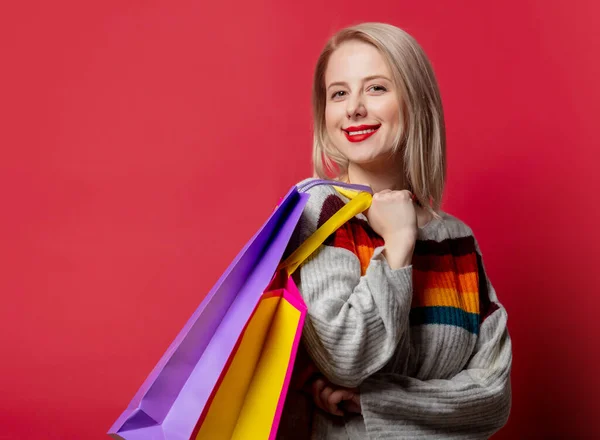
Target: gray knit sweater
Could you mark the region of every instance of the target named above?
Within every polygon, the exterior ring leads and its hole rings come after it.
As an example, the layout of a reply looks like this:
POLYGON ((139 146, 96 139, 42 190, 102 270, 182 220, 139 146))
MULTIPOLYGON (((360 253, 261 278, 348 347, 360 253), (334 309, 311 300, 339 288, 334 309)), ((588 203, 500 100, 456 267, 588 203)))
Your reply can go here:
MULTIPOLYGON (((357 216, 328 239, 301 268, 296 280, 309 310, 303 332, 303 345, 311 360, 330 381, 341 386, 359 388, 363 415, 329 416, 312 405, 310 397, 292 386, 289 391, 278 435, 279 439, 461 439, 487 439, 507 422, 511 404, 510 375, 512 354, 507 325, 507 315, 485 273, 479 247, 469 227, 454 217, 441 212, 441 219, 434 219, 420 229, 411 266, 392 271, 383 256, 384 242, 369 226, 364 215, 357 216)), ((329 186, 318 186, 309 191, 311 196, 296 232, 294 244, 300 243, 309 236, 348 200, 329 186)), ((293 374, 298 377, 305 365, 302 349, 293 374)))

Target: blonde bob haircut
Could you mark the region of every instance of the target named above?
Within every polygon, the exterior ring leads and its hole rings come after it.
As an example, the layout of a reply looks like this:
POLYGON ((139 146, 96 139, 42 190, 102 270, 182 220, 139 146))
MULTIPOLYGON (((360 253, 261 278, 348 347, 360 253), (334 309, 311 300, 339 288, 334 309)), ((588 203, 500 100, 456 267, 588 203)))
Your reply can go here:
POLYGON ((398 100, 404 104, 404 118, 400 120, 400 128, 394 143, 393 153, 403 149, 404 162, 404 177, 409 189, 416 197, 420 204, 438 218, 445 183, 446 167, 446 143, 443 110, 438 85, 431 65, 423 50, 413 37, 398 27, 382 23, 365 23, 343 29, 334 35, 327 43, 317 61, 314 77, 312 96, 314 127, 313 161, 315 174, 322 179, 337 179, 344 178, 348 169, 348 161, 330 142, 327 135, 325 120, 326 96, 325 73, 331 54, 343 43, 353 39, 370 44, 377 48, 389 65, 398 94, 398 100))

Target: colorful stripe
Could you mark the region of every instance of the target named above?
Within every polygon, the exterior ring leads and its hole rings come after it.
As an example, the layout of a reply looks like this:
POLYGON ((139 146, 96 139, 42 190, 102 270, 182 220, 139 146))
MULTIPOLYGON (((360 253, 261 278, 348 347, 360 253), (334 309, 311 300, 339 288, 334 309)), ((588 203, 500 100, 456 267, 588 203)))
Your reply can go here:
POLYGON ((490 301, 489 296, 489 291, 487 281, 487 276, 485 272, 482 260, 481 255, 477 253, 478 271, 479 284, 480 310, 480 318, 481 316, 480 325, 495 311, 499 309, 499 305, 497 303, 490 301))
POLYGON ((414 252, 415 255, 436 255, 440 256, 447 255, 452 255, 456 257, 466 255, 472 253, 475 249, 475 242, 473 236, 468 236, 466 237, 462 237, 447 239, 439 242, 432 240, 421 240, 418 242, 414 252))
POLYGON ((469 254, 461 255, 456 255, 449 253, 441 255, 416 253, 417 250, 422 252, 421 245, 421 241, 417 241, 412 262, 414 269, 426 272, 430 271, 441 272, 451 272, 464 273, 477 272, 478 268, 476 258, 474 258, 474 251, 473 248, 469 254))
MULTIPOLYGON (((365 274, 376 247, 384 246, 384 241, 378 234, 377 235, 366 221, 355 217, 340 228, 323 243, 326 245, 346 249, 354 253, 358 258, 360 262, 362 275, 365 274)), ((318 224, 319 227, 326 222, 334 213, 344 206, 344 202, 338 197, 334 195, 330 195, 324 202, 318 224)))
POLYGON ((412 308, 425 307, 434 307, 436 306, 451 307, 457 308, 469 313, 479 314, 479 294, 477 291, 473 292, 464 292, 458 295, 455 289, 447 289, 436 288, 432 289, 426 289, 422 295, 413 295, 412 308))
MULTIPOLYGON (((460 273, 453 271, 438 272, 432 271, 424 272, 414 268, 413 265, 413 280, 416 284, 424 286, 426 288, 457 288, 461 292, 477 292, 479 289, 478 285, 479 283, 477 272, 460 273)), ((474 255, 472 259, 476 259, 474 255)), ((430 258, 434 259, 437 257, 432 257, 430 258)))
POLYGON ((437 306, 435 307, 419 307, 410 310, 410 319, 411 325, 425 325, 429 324, 450 325, 460 327, 474 334, 479 334, 479 314, 471 313, 452 307, 443 307, 437 306))
MULTIPOLYGON (((498 306, 490 301, 487 283, 480 256, 477 251, 474 236, 467 236, 439 241, 429 240, 417 240, 412 260, 413 270, 413 298, 410 316, 411 325, 443 324, 461 327, 473 333, 478 333, 480 325, 498 306)), ((355 217, 325 241, 325 245, 346 249, 354 253, 360 261, 362 275, 365 274, 376 248, 384 245, 384 240, 374 232, 367 221, 355 217)), ((330 195, 324 202, 318 223, 319 227, 344 205, 343 199, 335 195, 330 195)))
POLYGON ((480 306, 477 261, 474 243, 461 239, 449 239, 439 243, 418 241, 415 247, 418 251, 413 258, 413 296, 411 316, 411 325, 436 324, 455 325, 473 333, 478 333, 480 306), (429 250, 431 254, 426 254, 424 249, 429 250))

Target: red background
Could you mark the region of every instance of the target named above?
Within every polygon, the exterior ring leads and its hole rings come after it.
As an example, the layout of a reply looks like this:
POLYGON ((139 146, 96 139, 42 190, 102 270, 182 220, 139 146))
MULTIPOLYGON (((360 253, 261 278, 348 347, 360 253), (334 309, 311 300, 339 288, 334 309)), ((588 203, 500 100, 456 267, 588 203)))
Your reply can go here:
POLYGON ((595 121, 600 113, 598 4, 594 1, 417 2, 400 0, 373 2, 356 1, 171 2, 158 0, 143 2, 11 2, 0 11, 1 78, 0 236, 0 344, 0 439, 101 439, 216 279, 293 183, 310 175, 311 124, 310 91, 313 66, 326 39, 338 28, 362 21, 387 21, 404 28, 419 40, 431 58, 441 86, 448 126, 449 179, 444 208, 472 226, 481 244, 489 275, 509 313, 514 349, 513 385, 514 399, 510 422, 496 438, 588 438, 600 435, 596 404, 600 389, 598 374, 598 271, 595 256, 599 239, 597 196, 600 189, 595 121))

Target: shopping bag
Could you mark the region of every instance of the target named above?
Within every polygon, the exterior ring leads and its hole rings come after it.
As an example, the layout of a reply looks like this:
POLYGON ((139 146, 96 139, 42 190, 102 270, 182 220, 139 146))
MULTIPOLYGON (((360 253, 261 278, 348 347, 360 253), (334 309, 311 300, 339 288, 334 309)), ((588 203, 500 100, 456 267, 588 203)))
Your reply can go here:
MULTIPOLYGON (((370 194, 366 192, 346 205, 282 263, 281 258, 308 199, 307 189, 318 184, 332 184, 328 181, 311 181, 306 185, 290 190, 264 225, 243 249, 209 293, 148 377, 126 410, 108 432, 113 438, 129 440, 148 439, 180 440, 201 439, 267 439, 275 436, 289 381, 306 311, 306 307, 291 277, 294 270, 332 233, 346 221, 369 206, 370 194)), ((368 188, 335 183, 339 186, 363 190, 368 188)))

